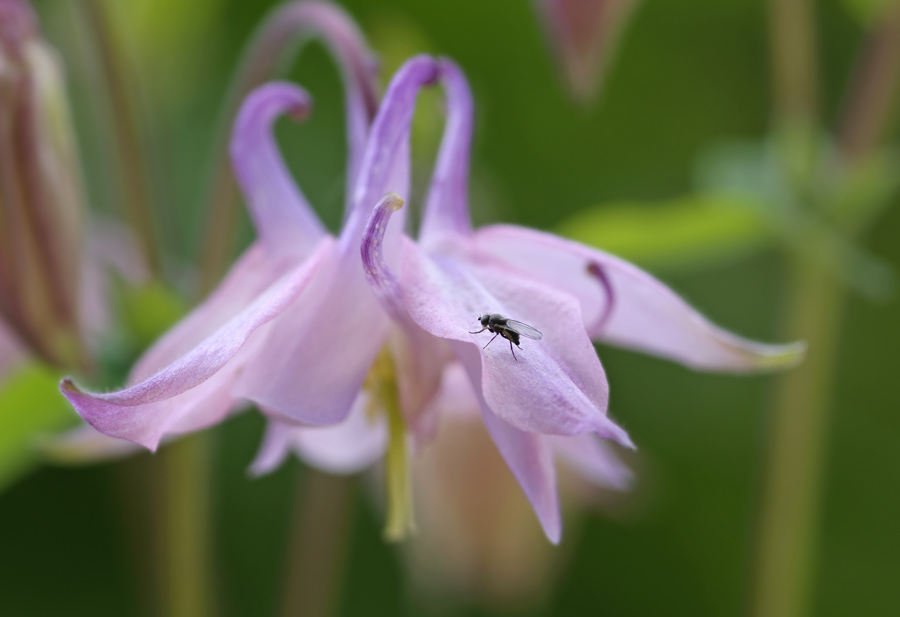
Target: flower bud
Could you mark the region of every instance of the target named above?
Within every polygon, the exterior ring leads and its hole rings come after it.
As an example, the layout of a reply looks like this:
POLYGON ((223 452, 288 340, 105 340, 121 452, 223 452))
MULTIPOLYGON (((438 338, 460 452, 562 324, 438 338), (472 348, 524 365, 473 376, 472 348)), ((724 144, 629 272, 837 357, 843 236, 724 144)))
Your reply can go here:
POLYGON ((550 43, 564 74, 564 78, 573 96, 583 102, 589 101, 595 94, 614 53, 619 38, 627 24, 637 0, 537 0, 537 6, 541 14, 550 43))
POLYGON ((82 190, 59 57, 40 37, 35 16, 29 4, 23 0, 0 0, 0 318, 29 350, 46 361, 61 366, 73 366, 81 360, 81 344, 79 332, 78 297, 82 231, 82 190))

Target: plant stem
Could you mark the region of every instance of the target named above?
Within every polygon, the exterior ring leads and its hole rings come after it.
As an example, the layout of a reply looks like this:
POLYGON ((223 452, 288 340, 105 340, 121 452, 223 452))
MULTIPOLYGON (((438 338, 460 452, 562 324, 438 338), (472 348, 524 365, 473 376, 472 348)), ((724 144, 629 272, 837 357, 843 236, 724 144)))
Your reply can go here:
POLYGON ((305 469, 299 483, 294 509, 289 550, 283 584, 281 614, 285 617, 328 617, 335 613, 347 538, 351 492, 351 482, 347 477, 329 475, 310 469, 305 469))
POLYGON ((844 298, 843 286, 833 273, 811 259, 797 256, 791 264, 790 294, 787 311, 787 331, 791 337, 807 340, 809 350, 806 361, 779 381, 771 414, 767 443, 768 457, 763 489, 755 583, 754 614, 759 617, 795 617, 809 614, 809 599, 818 528, 816 512, 819 501, 827 431, 828 405, 836 360, 844 298))
POLYGON ((211 439, 208 434, 200 433, 179 440, 166 446, 159 452, 160 492, 158 519, 161 534, 158 579, 161 593, 162 614, 172 617, 204 617, 215 614, 211 575, 212 567, 210 517, 210 469, 211 439))
POLYGON ((865 44, 854 74, 838 131, 838 140, 845 158, 852 162, 856 162, 874 149, 877 141, 886 131, 890 111, 900 77, 900 6, 889 9, 881 21, 875 24, 865 44))
MULTIPOLYGON (((772 408, 767 444, 769 449, 762 493, 757 561, 754 581, 753 614, 759 617, 802 617, 809 614, 819 520, 817 514, 821 491, 827 439, 828 411, 837 360, 846 288, 836 274, 812 258, 798 253, 791 258, 786 330, 789 336, 806 340, 810 349, 805 363, 780 379, 772 408)), ((843 159, 850 166, 861 163, 883 137, 897 85, 900 62, 900 7, 886 11, 870 33, 849 90, 837 137, 843 159)), ((770 0, 778 122, 780 129, 796 133, 791 123, 815 129, 815 65, 813 51, 813 22, 808 0, 770 0)), ((853 236, 857 228, 843 231, 853 236)))
POLYGON ((769 0, 770 39, 776 125, 782 126, 810 128, 815 124, 818 104, 818 89, 815 30, 811 0, 769 0))
POLYGON ((121 197, 127 217, 138 238, 142 255, 150 272, 157 276, 161 273, 161 262, 157 246, 150 186, 146 174, 134 105, 127 82, 124 55, 111 28, 106 0, 85 0, 81 4, 91 39, 95 42, 108 98, 118 161, 121 197))

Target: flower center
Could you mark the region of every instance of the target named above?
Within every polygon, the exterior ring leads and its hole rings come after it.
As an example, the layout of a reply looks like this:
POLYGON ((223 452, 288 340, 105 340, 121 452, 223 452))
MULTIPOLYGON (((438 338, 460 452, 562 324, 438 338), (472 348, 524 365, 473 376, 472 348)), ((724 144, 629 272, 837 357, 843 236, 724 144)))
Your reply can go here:
POLYGON ((385 462, 387 501, 387 512, 384 533, 385 538, 389 541, 401 541, 415 531, 412 503, 412 493, 406 423, 400 408, 395 366, 393 359, 386 345, 376 358, 365 380, 364 387, 369 395, 369 402, 367 413, 374 418, 376 414, 383 411, 387 415, 389 432, 389 443, 385 462))

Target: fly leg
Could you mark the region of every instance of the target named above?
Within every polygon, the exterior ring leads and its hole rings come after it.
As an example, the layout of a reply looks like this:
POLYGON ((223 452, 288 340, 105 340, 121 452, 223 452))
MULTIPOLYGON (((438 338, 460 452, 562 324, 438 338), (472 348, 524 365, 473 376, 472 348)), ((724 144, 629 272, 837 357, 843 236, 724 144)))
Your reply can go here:
POLYGON ((511 341, 509 341, 512 354, 515 360, 517 361, 517 358, 514 352, 513 346, 513 342, 511 341))
POLYGON ((474 332, 468 332, 471 334, 478 334, 489 328, 486 326, 481 329, 481 330, 474 332))
POLYGON ((484 349, 495 339, 499 336, 499 333, 497 333, 483 348, 484 349))

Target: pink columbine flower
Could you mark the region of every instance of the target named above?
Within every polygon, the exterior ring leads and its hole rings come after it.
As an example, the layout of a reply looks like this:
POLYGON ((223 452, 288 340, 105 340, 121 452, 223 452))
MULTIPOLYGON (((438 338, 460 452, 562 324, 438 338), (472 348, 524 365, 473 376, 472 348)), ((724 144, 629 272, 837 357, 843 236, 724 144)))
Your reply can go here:
MULTIPOLYGON (((280 82, 261 87, 247 98, 237 118, 231 144, 232 160, 260 238, 243 254, 211 296, 158 341, 136 363, 123 390, 106 393, 87 393, 66 378, 60 388, 81 416, 102 433, 155 449, 164 436, 189 432, 214 424, 243 401, 253 401, 274 417, 316 425, 334 423, 346 416, 390 322, 373 300, 360 270, 358 246, 366 214, 352 210, 340 238, 329 236, 288 173, 270 134, 274 120, 283 113, 302 119, 309 111, 309 97, 300 88, 280 82), (375 340, 372 350, 358 348, 359 341, 375 340), (353 311, 367 302, 375 310, 353 311)), ((348 143, 349 169, 356 170, 361 163, 371 121, 375 64, 355 26, 339 11, 324 3, 312 3, 303 8, 313 12, 347 79, 348 143), (361 66, 369 66, 369 75, 361 74, 361 66)), ((393 154, 378 159, 381 173, 372 176, 371 193, 347 194, 356 203, 374 203, 385 190, 394 159, 393 154)))
MULTIPOLYGON (((404 236, 399 264, 391 266, 381 250, 397 201, 386 197, 371 214, 361 248, 367 280, 397 324, 409 332, 424 331, 447 342, 472 381, 486 428, 533 506, 550 541, 558 542, 561 530, 553 456, 557 437, 593 434, 633 448, 629 435, 607 416, 608 384, 591 340, 616 344, 663 356, 697 369, 741 372, 790 366, 802 355, 803 345, 766 345, 746 340, 714 326, 663 284, 632 265, 606 253, 549 234, 504 224, 472 230, 467 207, 467 182, 472 123, 472 101, 466 81, 452 61, 438 60, 435 71, 447 94, 448 124, 435 168, 417 243, 404 236), (470 333, 481 328, 477 317, 494 312, 529 324, 544 333, 540 341, 525 340, 516 360, 504 340, 485 347, 485 336, 470 333)), ((419 83, 426 86, 434 79, 430 75, 419 83)))
MULTIPOLYGON (((353 145, 366 143, 350 198, 352 206, 339 238, 326 235, 291 179, 270 137, 270 123, 281 112, 305 113, 308 99, 298 87, 283 83, 269 84, 250 94, 239 115, 232 144, 234 162, 261 239, 246 252, 212 296, 159 341, 141 359, 131 373, 131 386, 114 393, 86 393, 65 379, 60 388, 80 414, 100 432, 155 449, 163 436, 196 430, 217 422, 242 401, 253 402, 273 420, 254 470, 260 472, 277 459, 284 432, 296 425, 313 426, 305 458, 326 469, 345 472, 381 456, 386 445, 379 433, 390 420, 393 477, 406 474, 406 422, 399 420, 400 404, 412 417, 437 387, 446 353, 429 353, 441 342, 421 331, 408 334, 394 327, 364 278, 359 248, 369 212, 389 186, 405 191, 408 180, 408 140, 415 97, 421 84, 437 76, 433 60, 419 59, 392 81, 367 136, 351 143, 351 157, 361 152, 353 145), (347 432, 362 435, 346 453, 333 448, 347 432)), ((390 537, 401 537, 409 523, 406 481, 401 477, 391 494, 399 497, 389 532, 390 537)), ((386 244, 399 250, 400 228, 386 237, 386 244)))

